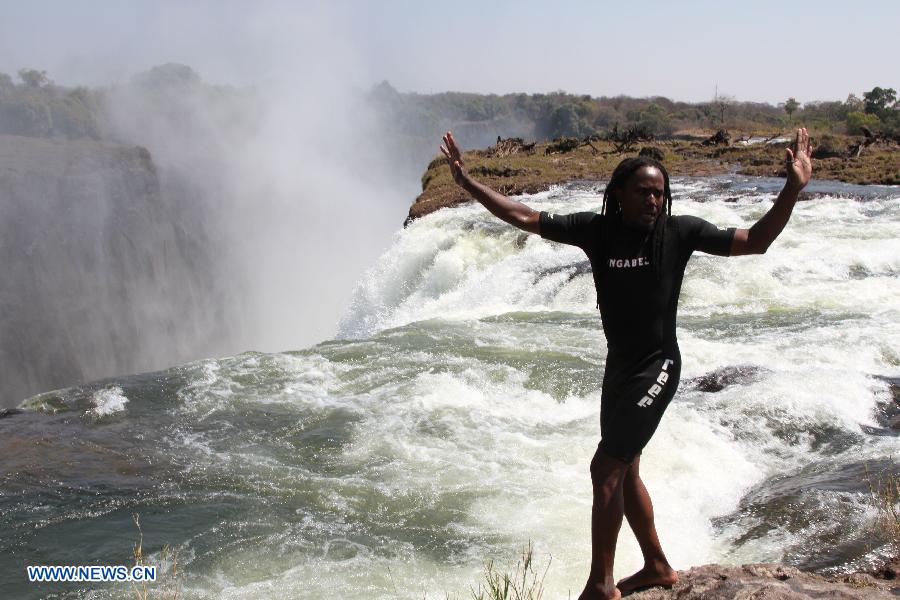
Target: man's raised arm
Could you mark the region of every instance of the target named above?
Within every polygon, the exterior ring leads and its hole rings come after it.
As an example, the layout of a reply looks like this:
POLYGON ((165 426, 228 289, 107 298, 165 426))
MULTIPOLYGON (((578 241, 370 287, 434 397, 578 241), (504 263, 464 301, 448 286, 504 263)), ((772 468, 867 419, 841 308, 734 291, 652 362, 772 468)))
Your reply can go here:
POLYGON ((451 132, 447 132, 443 138, 444 144, 439 150, 447 157, 454 181, 497 217, 514 226, 530 233, 539 233, 539 212, 496 191, 476 181, 468 174, 460 153, 451 132))
POLYGON ((789 219, 800 192, 810 179, 812 170, 810 145, 808 133, 804 127, 797 131, 793 146, 786 151, 787 182, 770 209, 762 218, 749 229, 736 229, 729 255, 763 254, 784 228, 789 219))

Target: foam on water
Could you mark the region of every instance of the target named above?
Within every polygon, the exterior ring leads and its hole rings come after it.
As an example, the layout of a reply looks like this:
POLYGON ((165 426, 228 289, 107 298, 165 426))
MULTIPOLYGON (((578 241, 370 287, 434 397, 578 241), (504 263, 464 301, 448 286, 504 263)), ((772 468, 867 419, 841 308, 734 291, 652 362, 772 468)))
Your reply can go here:
MULTIPOLYGON (((583 251, 524 235, 472 205, 434 212, 405 228, 360 283, 337 339, 299 352, 270 355, 254 353, 178 367, 159 379, 177 381, 160 417, 141 384, 59 392, 34 404, 119 414, 150 440, 167 468, 152 500, 182 524, 165 539, 183 552, 186 596, 201 598, 374 598, 466 596, 489 558, 508 565, 531 539, 541 568, 551 559, 545 598, 565 598, 580 591, 589 565, 591 483, 587 469, 599 438, 599 398, 606 353, 590 274, 583 271, 583 251)), ((874 519, 863 484, 852 480, 861 463, 896 464, 898 436, 874 433, 878 406, 892 400, 886 377, 900 376, 900 194, 889 189, 863 201, 825 196, 798 204, 790 224, 767 255, 728 259, 695 255, 688 267, 680 306, 679 337, 683 359, 682 386, 641 460, 641 470, 654 501, 661 540, 676 569, 709 562, 785 561, 824 568, 863 559, 859 540, 872 535, 874 519), (721 373, 730 373, 719 388, 703 383, 721 373), (824 556, 823 546, 844 548, 845 556, 824 556)), ((735 178, 675 180, 675 214, 695 214, 723 226, 747 227, 764 213, 774 199, 771 182, 735 178)), ((600 189, 563 186, 523 199, 537 209, 563 213, 599 209, 600 189)), ((641 566, 640 550, 625 525, 616 562, 618 577, 641 566)), ((113 427, 116 419, 98 419, 85 427, 113 427)))
POLYGON ((94 393, 91 399, 93 407, 87 411, 87 414, 99 418, 105 417, 116 413, 125 411, 128 400, 121 388, 117 387, 110 387, 112 388, 103 389, 94 393))
MULTIPOLYGON (((534 236, 529 236, 503 223, 486 219, 483 207, 471 205, 439 211, 417 220, 395 237, 395 242, 367 274, 355 294, 351 309, 339 325, 339 336, 343 338, 365 337, 379 330, 431 318, 470 319, 507 312, 512 308, 531 310, 585 310, 583 294, 570 299, 555 300, 555 292, 567 277, 564 273, 545 280, 538 277, 542 271, 582 262, 585 256, 579 249, 570 247, 553 247, 534 236)), ((562 210, 573 205, 559 196, 559 189, 534 196, 530 202, 543 210, 562 210)), ((586 201, 598 199, 592 194, 582 194, 586 201)), ((582 291, 593 293, 593 289, 582 286, 582 291)))

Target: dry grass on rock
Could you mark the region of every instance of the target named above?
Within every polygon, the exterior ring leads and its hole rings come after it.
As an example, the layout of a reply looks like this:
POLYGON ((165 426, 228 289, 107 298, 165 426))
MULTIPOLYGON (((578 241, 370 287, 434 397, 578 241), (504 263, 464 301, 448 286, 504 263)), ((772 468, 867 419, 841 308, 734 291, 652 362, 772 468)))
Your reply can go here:
MULTIPOLYGON (((527 144, 520 140, 503 140, 490 148, 465 152, 463 158, 469 171, 480 182, 506 195, 513 196, 540 192, 559 184, 577 180, 608 180, 615 166, 624 158, 636 155, 643 149, 662 154, 664 163, 672 176, 707 176, 732 172, 748 175, 778 177, 785 177, 784 159, 787 143, 742 145, 737 143, 704 146, 697 136, 679 136, 683 139, 637 143, 621 153, 613 142, 605 141, 527 144), (566 151, 560 149, 573 145, 574 149, 566 151)), ((830 157, 815 160, 814 178, 861 184, 900 184, 900 146, 891 142, 878 142, 865 147, 859 156, 853 156, 853 149, 861 143, 858 139, 845 136, 829 136, 827 141, 830 157)), ((431 161, 422 179, 423 191, 409 209, 409 221, 442 208, 472 201, 469 195, 454 183, 445 159, 438 157, 431 161)))

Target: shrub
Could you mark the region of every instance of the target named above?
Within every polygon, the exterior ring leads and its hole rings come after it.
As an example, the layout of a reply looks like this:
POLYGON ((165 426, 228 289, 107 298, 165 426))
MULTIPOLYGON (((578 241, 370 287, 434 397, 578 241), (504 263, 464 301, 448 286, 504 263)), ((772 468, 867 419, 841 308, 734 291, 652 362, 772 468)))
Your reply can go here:
POLYGON ((850 112, 847 117, 847 129, 849 134, 854 135, 859 135, 863 134, 863 127, 870 129, 877 129, 881 123, 880 119, 876 115, 859 112, 850 112))

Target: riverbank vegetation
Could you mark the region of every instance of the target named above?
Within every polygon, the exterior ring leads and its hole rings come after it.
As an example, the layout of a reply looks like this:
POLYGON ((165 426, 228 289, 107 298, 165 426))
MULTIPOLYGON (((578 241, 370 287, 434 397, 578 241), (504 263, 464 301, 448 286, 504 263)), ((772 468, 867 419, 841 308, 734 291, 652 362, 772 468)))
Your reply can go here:
MULTIPOLYGON (((497 567, 491 559, 485 563, 481 581, 477 582, 470 590, 472 600, 542 600, 544 592, 544 579, 551 563, 548 557, 547 565, 542 569, 536 567, 534 557, 533 546, 529 540, 512 572, 497 567)), ((447 600, 460 600, 458 596, 447 595, 447 600)))

